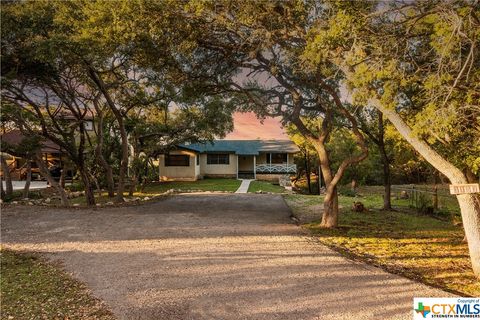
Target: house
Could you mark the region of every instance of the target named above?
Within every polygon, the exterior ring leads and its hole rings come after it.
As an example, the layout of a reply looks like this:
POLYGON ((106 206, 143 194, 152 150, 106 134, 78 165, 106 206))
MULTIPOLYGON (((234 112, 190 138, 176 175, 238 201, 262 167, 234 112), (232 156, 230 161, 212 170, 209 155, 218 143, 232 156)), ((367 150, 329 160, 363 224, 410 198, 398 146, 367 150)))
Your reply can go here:
POLYGON ((159 175, 161 181, 178 180, 185 180, 190 181, 210 177, 241 178, 252 178, 260 180, 278 180, 279 176, 286 174, 296 174, 296 166, 294 162, 294 154, 299 152, 299 148, 290 140, 216 140, 212 142, 177 145, 176 149, 171 151, 167 154, 160 155, 159 162, 159 175))
MULTIPOLYGON (((66 157, 60 147, 55 143, 45 138, 41 143, 40 150, 42 157, 49 168, 56 165, 60 165, 66 157)), ((13 180, 22 180, 26 178, 27 170, 27 160, 17 155, 17 156, 2 152, 2 156, 5 157, 8 166, 13 180)), ((19 130, 12 130, 5 133, 0 136, 1 143, 5 146, 15 147, 21 144, 25 137, 19 130)), ((40 179, 40 172, 35 162, 32 162, 32 179, 40 179)))

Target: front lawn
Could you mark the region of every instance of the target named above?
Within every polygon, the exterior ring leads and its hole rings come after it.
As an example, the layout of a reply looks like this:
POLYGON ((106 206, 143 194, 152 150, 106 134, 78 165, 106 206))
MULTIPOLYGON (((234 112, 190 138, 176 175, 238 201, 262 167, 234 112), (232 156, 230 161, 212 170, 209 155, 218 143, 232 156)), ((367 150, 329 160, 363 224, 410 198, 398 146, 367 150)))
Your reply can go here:
MULTIPOLYGON (((149 198, 160 195, 172 189, 178 192, 198 191, 213 192, 217 191, 226 192, 235 192, 241 184, 240 180, 233 179, 213 178, 206 179, 193 181, 183 181, 161 182, 156 182, 146 185, 143 192, 137 191, 133 193, 133 197, 149 197, 149 198)), ((113 199, 108 197, 106 192, 103 192, 100 197, 95 191, 96 203, 103 204, 113 201, 113 199)), ((71 199, 72 204, 86 205, 86 200, 84 196, 71 199)), ((125 192, 123 197, 128 198, 128 192, 125 192)), ((129 190, 127 186, 125 190, 129 190)))
MULTIPOLYGON (((381 211, 373 208, 380 208, 382 203, 382 196, 372 195, 359 198, 340 196, 339 201, 341 208, 339 219, 339 227, 334 229, 324 229, 319 226, 319 220, 304 224, 321 242, 350 257, 374 264, 394 273, 398 273, 421 282, 465 295, 480 296, 480 283, 473 274, 470 263, 467 245, 463 240, 464 234, 462 227, 458 225, 453 225, 450 221, 419 214, 413 211, 381 211), (350 209, 353 201, 362 201, 370 211, 360 213, 354 212, 350 209)), ((316 219, 320 219, 322 196, 286 195, 285 199, 295 215, 301 219, 304 214, 314 214, 316 219)))
POLYGON ((187 191, 191 190, 210 191, 216 191, 235 192, 241 184, 241 181, 236 179, 209 178, 195 181, 158 182, 147 185, 143 193, 152 194, 157 194, 165 192, 171 189, 187 191))
POLYGON ((261 191, 263 192, 278 193, 283 193, 286 191, 285 188, 278 185, 275 185, 269 182, 263 181, 259 181, 255 180, 250 183, 248 191, 249 193, 253 193, 261 191))
POLYGON ((80 283, 64 272, 35 255, 23 253, 2 249, 0 253, 1 265, 1 319, 115 319, 112 315, 99 300, 91 296, 84 285, 80 283))

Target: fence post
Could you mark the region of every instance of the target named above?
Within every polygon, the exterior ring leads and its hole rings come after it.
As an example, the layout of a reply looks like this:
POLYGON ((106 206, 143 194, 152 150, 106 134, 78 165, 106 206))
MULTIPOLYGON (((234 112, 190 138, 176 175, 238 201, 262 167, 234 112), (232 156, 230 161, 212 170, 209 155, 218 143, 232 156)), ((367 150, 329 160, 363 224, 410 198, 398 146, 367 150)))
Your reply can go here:
POLYGON ((414 185, 415 204, 415 208, 418 209, 419 191, 418 189, 417 191, 417 189, 414 185))
POLYGON ((415 209, 416 207, 416 198, 415 185, 412 185, 411 196, 411 205, 413 208, 415 203, 415 209))
POLYGON ((433 192, 433 207, 434 211, 437 211, 438 209, 438 189, 436 185, 435 186, 433 192))

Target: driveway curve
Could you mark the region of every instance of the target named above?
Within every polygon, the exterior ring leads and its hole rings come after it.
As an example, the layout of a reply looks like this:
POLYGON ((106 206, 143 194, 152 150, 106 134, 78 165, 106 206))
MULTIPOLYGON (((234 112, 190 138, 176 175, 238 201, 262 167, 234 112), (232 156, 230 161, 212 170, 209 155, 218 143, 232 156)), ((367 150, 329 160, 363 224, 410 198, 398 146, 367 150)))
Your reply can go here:
POLYGON ((74 276, 88 285, 96 296, 104 300, 119 319, 412 319, 413 297, 449 296, 449 294, 383 271, 374 267, 348 260, 315 241, 290 222, 290 212, 280 195, 238 194, 183 194, 165 200, 133 207, 76 210, 64 209, 21 207, 7 207, 2 213, 2 244, 8 248, 41 252, 51 259, 60 261, 74 276))

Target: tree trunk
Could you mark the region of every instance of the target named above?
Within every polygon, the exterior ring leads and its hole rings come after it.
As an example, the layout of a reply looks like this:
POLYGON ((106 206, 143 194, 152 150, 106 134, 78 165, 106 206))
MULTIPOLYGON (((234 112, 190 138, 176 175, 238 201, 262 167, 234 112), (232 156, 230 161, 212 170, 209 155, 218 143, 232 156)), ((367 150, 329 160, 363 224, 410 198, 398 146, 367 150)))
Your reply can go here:
POLYGON ((383 113, 377 109, 378 113, 378 139, 377 144, 380 150, 381 155, 381 159, 383 166, 384 192, 384 201, 383 210, 391 210, 391 181, 390 164, 390 160, 387 153, 385 146, 385 140, 384 136, 385 134, 383 113))
POLYGON ((5 158, 2 156, 0 156, 2 171, 5 183, 5 193, 6 197, 12 197, 13 193, 13 187, 10 170, 5 158))
POLYGON ((461 195, 456 195, 461 209, 463 226, 464 228, 467 241, 473 270, 475 275, 480 279, 480 208, 480 197, 475 194, 463 194, 461 195))
POLYGON ((338 204, 338 197, 337 188, 335 187, 332 188, 328 187, 326 193, 324 200, 324 211, 322 217, 321 227, 330 228, 338 226, 338 215, 339 211, 338 204))
POLYGON ((4 190, 3 183, 3 177, 4 176, 0 177, 0 197, 2 201, 5 200, 6 196, 6 194, 4 190))
MULTIPOLYGON (((376 100, 372 100, 373 105, 378 109, 383 112, 398 131, 412 146, 426 160, 435 168, 447 177, 452 184, 462 184, 469 183, 463 172, 439 154, 425 142, 414 135, 411 129, 395 111, 384 108, 380 101, 376 100)), ((457 196, 461 211, 462 219, 466 237, 468 242, 469 251, 473 270, 475 275, 480 279, 480 200, 478 195, 472 194, 462 194, 457 196)))
POLYGON ((59 195, 61 199, 61 204, 64 206, 68 206, 71 204, 70 203, 64 189, 56 182, 50 174, 50 173, 45 163, 42 158, 41 152, 37 152, 33 157, 33 158, 37 164, 40 171, 40 174, 48 181, 49 185, 55 189, 59 195))
POLYGON ((308 188, 309 195, 310 194, 312 194, 311 185, 310 169, 308 153, 307 152, 304 156, 305 170, 306 177, 308 188))
POLYGON ((62 166, 61 173, 59 183, 62 188, 65 188, 65 175, 66 173, 64 168, 62 166))
POLYGON ((129 192, 129 196, 132 197, 136 189, 137 180, 137 176, 136 173, 134 173, 130 181, 129 192))
POLYGON ((26 170, 27 170, 26 174, 26 178, 25 185, 23 191, 23 198, 28 198, 29 196, 29 191, 31 182, 32 172, 31 167, 31 163, 30 159, 27 159, 27 166, 26 170))
POLYGON ((96 84, 103 95, 110 109, 114 115, 117 121, 119 127, 121 139, 121 145, 122 155, 120 164, 118 184, 117 193, 116 197, 114 201, 117 203, 123 202, 123 196, 125 181, 125 177, 128 167, 128 138, 126 130, 124 123, 124 116, 121 111, 117 107, 109 93, 107 88, 102 78, 92 66, 93 65, 88 64, 87 66, 89 70, 90 75, 92 79, 96 84))
POLYGON ((78 169, 80 173, 80 176, 84 185, 85 194, 87 206, 94 206, 95 204, 94 190, 93 189, 92 184, 88 175, 88 173, 84 167, 80 167, 80 165, 78 169))
MULTIPOLYGON (((338 204, 338 195, 337 193, 336 182, 334 186, 332 183, 334 177, 332 171, 330 167, 330 161, 328 157, 328 152, 326 148, 325 143, 323 139, 319 139, 314 145, 318 155, 320 164, 319 168, 323 175, 326 188, 326 192, 323 205, 324 205, 321 226, 327 228, 337 227, 338 221, 338 215, 339 211, 338 204)), ((320 184, 319 189, 320 191, 320 184)))
POLYGON ((97 135, 98 139, 96 148, 95 149, 95 153, 98 164, 105 170, 105 174, 106 180, 107 185, 108 197, 112 198, 115 196, 114 191, 114 181, 113 172, 112 168, 103 155, 104 142, 103 121, 104 117, 102 111, 95 101, 94 104, 97 112, 98 118, 98 126, 97 135))
POLYGON ((119 124, 121 139, 121 146, 122 154, 119 173, 118 185, 117 190, 117 194, 115 200, 115 202, 119 203, 123 202, 123 195, 125 183, 125 179, 128 166, 128 139, 125 127, 122 118, 117 118, 117 121, 119 124))
POLYGON ((93 174, 89 174, 96 188, 96 190, 98 197, 101 197, 102 196, 102 192, 101 187, 98 181, 93 174))
POLYGON ((317 180, 318 190, 318 195, 321 195, 321 191, 322 179, 322 174, 320 166, 318 166, 318 177, 317 175, 318 181, 317 180))
POLYGON ((480 181, 478 177, 469 169, 467 168, 465 173, 468 183, 480 183, 480 181))
POLYGON ((115 196, 114 187, 114 181, 113 172, 111 167, 108 163, 104 162, 108 165, 106 166, 104 166, 106 178, 107 187, 108 197, 112 198, 115 196))
POLYGON ((390 210, 392 209, 391 204, 391 179, 390 166, 390 162, 386 153, 385 148, 384 146, 379 146, 380 150, 383 168, 384 193, 384 199, 383 210, 390 210))

